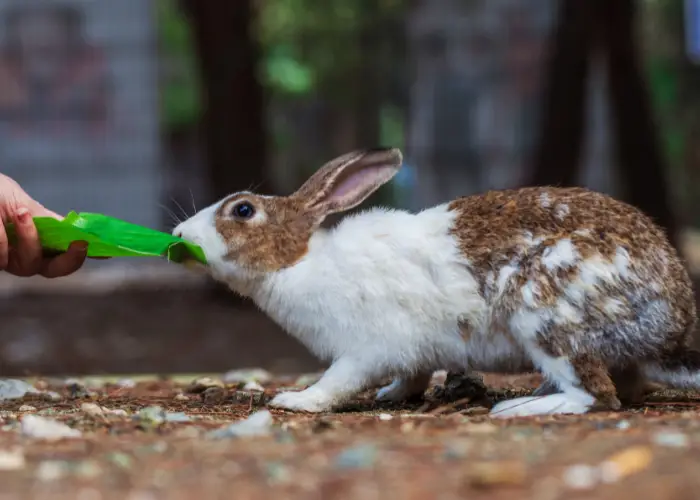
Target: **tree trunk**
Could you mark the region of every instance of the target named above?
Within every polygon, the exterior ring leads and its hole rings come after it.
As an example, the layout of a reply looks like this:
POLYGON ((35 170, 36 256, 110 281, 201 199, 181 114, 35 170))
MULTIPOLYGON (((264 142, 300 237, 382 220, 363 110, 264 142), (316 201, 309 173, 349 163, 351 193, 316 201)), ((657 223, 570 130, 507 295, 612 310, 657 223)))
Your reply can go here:
POLYGON ((626 199, 651 217, 665 229, 673 245, 677 247, 677 226, 671 207, 665 174, 666 168, 656 131, 650 100, 635 43, 634 26, 637 0, 563 0, 557 27, 552 42, 552 56, 548 73, 543 118, 540 130, 540 145, 535 156, 533 184, 570 186, 576 184, 585 134, 587 81, 592 57, 599 50, 605 57, 617 157, 626 191, 626 199))
MULTIPOLYGON (((264 92, 258 78, 259 48, 253 34, 255 16, 252 0, 240 0, 221 2, 198 0, 182 0, 182 6, 191 23, 198 59, 203 91, 203 111, 202 127, 204 134, 205 153, 211 201, 217 200, 233 192, 249 189, 252 184, 261 192, 269 192, 271 188, 266 169, 266 141, 264 92)), ((215 298, 232 303, 233 295, 222 286, 215 286, 213 292, 215 298)))
POLYGON ((593 42, 590 28, 593 20, 592 11, 587 0, 563 0, 559 5, 559 11, 555 29, 549 45, 550 57, 545 84, 542 119, 539 137, 539 143, 534 155, 532 184, 539 185, 569 186, 575 183, 580 168, 581 154, 585 136, 588 78, 590 70, 589 52, 593 42))
POLYGON ((626 190, 626 197, 629 202, 642 210, 665 229, 673 245, 677 248, 678 233, 669 195, 666 174, 668 167, 662 153, 645 78, 642 72, 639 55, 635 45, 635 21, 637 10, 637 0, 596 0, 597 26, 602 27, 611 102, 613 127, 616 133, 616 152, 626 190))
POLYGON ((260 51, 257 42, 253 36, 255 14, 252 0, 237 0, 229 2, 216 2, 197 0, 183 0, 183 8, 191 21, 204 93, 203 131, 205 135, 206 159, 211 196, 215 200, 235 191, 247 189, 252 185, 259 185, 262 192, 270 189, 266 169, 265 104, 263 90, 257 76, 260 51))

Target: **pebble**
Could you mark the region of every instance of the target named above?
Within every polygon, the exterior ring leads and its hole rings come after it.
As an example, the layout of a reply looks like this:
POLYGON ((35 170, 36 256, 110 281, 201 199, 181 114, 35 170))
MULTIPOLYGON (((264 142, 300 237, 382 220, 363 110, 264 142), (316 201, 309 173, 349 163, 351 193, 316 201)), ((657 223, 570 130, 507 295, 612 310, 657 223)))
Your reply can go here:
POLYGON ((86 388, 86 386, 76 379, 67 379, 66 382, 66 386, 70 393, 70 397, 74 399, 87 398, 91 398, 94 394, 86 388))
POLYGON ((32 414, 28 414, 23 417, 21 421, 21 430, 22 434, 28 437, 37 439, 53 441, 68 438, 76 438, 82 435, 80 431, 69 427, 61 422, 32 414))
POLYGON ((150 426, 158 426, 166 421, 166 415, 165 411, 162 407, 158 406, 150 406, 140 410, 136 416, 137 419, 144 424, 150 426))
POLYGON ((38 393, 37 389, 30 384, 24 381, 16 379, 0 379, 0 400, 8 400, 19 399, 23 397, 27 394, 34 394, 38 393))
POLYGON ((135 387, 137 385, 135 381, 131 379, 122 379, 118 381, 116 385, 120 387, 121 388, 127 389, 131 389, 135 387))
POLYGON ((337 455, 334 461, 334 464, 337 469, 360 469, 371 468, 375 463, 377 454, 377 450, 375 446, 368 444, 348 448, 337 455))
POLYGON ((104 409, 97 404, 93 403, 85 402, 87 403, 82 403, 80 407, 81 411, 88 415, 93 416, 101 416, 105 413, 104 409))
POLYGON ((243 388, 244 391, 249 391, 264 392, 264 387, 257 382, 255 381, 250 381, 245 384, 243 388))
POLYGON ((526 466, 521 462, 487 462, 470 464, 468 473, 471 486, 485 488, 507 485, 519 485, 525 482, 527 475, 526 466))
POLYGON ((264 392, 256 391, 249 392, 243 391, 234 391, 231 397, 234 403, 241 404, 251 404, 251 403, 255 406, 259 406, 264 404, 269 398, 264 392))
POLYGON ((19 412, 33 412, 37 411, 37 408, 33 406, 29 405, 21 405, 18 409, 19 412))
POLYGON ((189 422, 192 420, 190 416, 183 412, 166 412, 165 417, 165 421, 173 423, 189 422))
POLYGON ((617 429, 622 430, 627 430, 631 428, 631 423, 627 420, 622 420, 616 425, 617 429))
POLYGON ((211 388, 223 388, 224 386, 223 382, 219 380, 214 379, 210 377, 202 377, 192 381, 185 390, 185 392, 194 394, 201 393, 211 388))
POLYGON ((207 436, 212 439, 220 439, 238 437, 267 436, 271 434, 274 421, 272 414, 268 410, 263 410, 251 414, 247 419, 235 422, 226 427, 210 432, 207 436))
POLYGON ((88 388, 93 389, 100 389, 104 387, 106 382, 102 379, 93 377, 90 377, 85 379, 83 385, 88 388))
POLYGON ((191 399, 186 395, 181 393, 177 393, 173 398, 174 400, 179 401, 188 401, 191 399))
POLYGON ((50 391, 45 393, 44 392, 44 396, 50 401, 55 402, 61 401, 63 398, 60 394, 54 391, 50 391))
MULTIPOLYGON (((215 404, 223 401, 228 398, 228 393, 226 389, 222 387, 209 387, 201 393, 201 397, 204 402, 208 404, 215 404)), ((248 392, 244 394, 249 394, 248 392)))
POLYGON ((68 474, 68 468, 66 463, 58 460, 49 460, 40 462, 36 471, 36 477, 41 481, 48 482, 60 479, 68 474))
POLYGON ((0 450, 0 471, 9 471, 22 469, 26 466, 24 451, 20 448, 16 448, 9 450, 0 450))
POLYGON ((245 369, 238 369, 229 371, 223 375, 222 380, 227 384, 235 384, 252 382, 256 382, 262 384, 266 383, 272 380, 272 375, 266 370, 259 368, 247 368, 245 369))
POLYGON ((35 388, 40 391, 44 391, 50 388, 49 381, 48 381, 44 379, 40 379, 35 382, 34 385, 35 388))
POLYGON ((484 435, 493 434, 499 431, 499 426, 487 422, 482 423, 471 423, 462 427, 463 430, 470 434, 479 435, 484 435))
POLYGON ((377 417, 382 421, 389 421, 394 419, 393 415, 386 413, 382 413, 377 417))
POLYGON ((678 431, 670 430, 664 430, 655 434, 652 439, 655 444, 666 447, 675 448, 688 448, 690 445, 690 440, 688 436, 678 431))
POLYGON ((583 464, 579 464, 568 467, 564 472, 563 477, 563 481, 566 486, 572 489, 581 490, 588 490, 593 488, 600 482, 600 471, 598 467, 583 464))
POLYGON ((111 409, 103 408, 104 411, 109 414, 115 416, 124 417, 128 416, 128 412, 126 410, 122 409, 111 409))
POLYGON ((121 452, 110 453, 107 457, 109 461, 118 467, 122 469, 130 469, 132 464, 132 460, 131 456, 125 453, 121 452))
POLYGON ((601 480, 606 483, 613 483, 644 470, 651 464, 653 457, 651 449, 646 446, 633 446, 613 455, 604 461, 600 466, 601 480))
POLYGON ((87 479, 91 479, 99 476, 103 472, 102 468, 99 463, 93 460, 87 460, 76 463, 74 467, 74 471, 75 475, 81 478, 87 479))

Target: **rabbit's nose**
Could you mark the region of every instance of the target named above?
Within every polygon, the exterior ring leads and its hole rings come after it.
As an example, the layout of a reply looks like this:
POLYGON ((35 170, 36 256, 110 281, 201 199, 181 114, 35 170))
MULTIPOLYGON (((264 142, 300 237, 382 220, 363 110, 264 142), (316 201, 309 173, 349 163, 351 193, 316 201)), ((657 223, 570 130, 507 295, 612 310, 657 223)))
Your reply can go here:
POLYGON ((181 229, 177 229, 177 228, 173 231, 173 235, 178 238, 182 238, 183 233, 181 229))

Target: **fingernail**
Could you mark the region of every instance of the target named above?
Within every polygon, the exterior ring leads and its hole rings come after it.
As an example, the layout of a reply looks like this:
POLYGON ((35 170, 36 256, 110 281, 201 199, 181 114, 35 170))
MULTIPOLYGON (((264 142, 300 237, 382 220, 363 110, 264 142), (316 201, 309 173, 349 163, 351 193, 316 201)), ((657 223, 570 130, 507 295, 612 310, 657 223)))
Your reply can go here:
POLYGON ((16 216, 19 222, 23 223, 27 223, 29 221, 30 217, 29 218, 30 213, 29 209, 25 207, 19 207, 16 212, 16 216))
POLYGON ((70 247, 75 250, 81 251, 82 252, 86 252, 88 248, 88 242, 82 241, 76 241, 72 243, 71 243, 70 247))

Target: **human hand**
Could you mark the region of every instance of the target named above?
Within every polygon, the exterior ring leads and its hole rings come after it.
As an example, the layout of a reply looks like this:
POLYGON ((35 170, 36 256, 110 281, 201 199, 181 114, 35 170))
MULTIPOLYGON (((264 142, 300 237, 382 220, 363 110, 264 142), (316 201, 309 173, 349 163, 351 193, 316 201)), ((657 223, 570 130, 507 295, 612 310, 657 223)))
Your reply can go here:
POLYGON ((61 277, 74 273, 83 265, 87 255, 87 242, 73 242, 66 252, 54 257, 44 257, 37 230, 33 221, 33 217, 51 217, 61 220, 61 216, 47 209, 33 199, 12 179, 0 173, 0 269, 17 276, 25 277, 39 275, 49 278, 61 277), (10 246, 5 228, 5 224, 10 222, 15 224, 16 244, 10 246))

